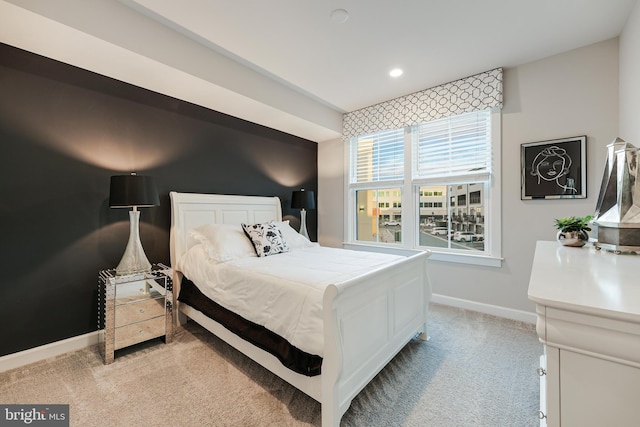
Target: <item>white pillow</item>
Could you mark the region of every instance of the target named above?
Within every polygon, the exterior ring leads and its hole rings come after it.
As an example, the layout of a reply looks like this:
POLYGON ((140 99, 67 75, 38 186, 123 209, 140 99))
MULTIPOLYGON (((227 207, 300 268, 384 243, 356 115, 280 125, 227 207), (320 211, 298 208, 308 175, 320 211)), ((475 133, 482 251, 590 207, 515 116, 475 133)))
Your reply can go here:
POLYGON ((289 251, 289 248, 278 226, 272 221, 268 223, 248 225, 249 224, 242 224, 242 228, 251 241, 258 256, 263 257, 289 251))
POLYGON ((208 253, 210 259, 219 262, 224 262, 236 259, 248 257, 255 257, 256 253, 251 243, 240 225, 222 224, 206 224, 190 231, 190 236, 204 245, 208 253))
POLYGON ((290 226, 289 219, 284 221, 275 223, 281 231, 286 242, 291 250, 310 247, 317 246, 317 243, 312 242, 308 239, 302 235, 290 226))

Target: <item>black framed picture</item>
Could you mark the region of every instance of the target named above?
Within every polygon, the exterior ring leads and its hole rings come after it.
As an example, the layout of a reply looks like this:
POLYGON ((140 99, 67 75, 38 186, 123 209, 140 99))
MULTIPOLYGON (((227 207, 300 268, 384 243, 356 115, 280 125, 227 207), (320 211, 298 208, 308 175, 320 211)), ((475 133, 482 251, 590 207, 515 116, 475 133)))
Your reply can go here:
POLYGON ((576 136, 576 137, 529 143, 521 144, 521 200, 542 199, 569 199, 586 198, 586 136, 576 136))

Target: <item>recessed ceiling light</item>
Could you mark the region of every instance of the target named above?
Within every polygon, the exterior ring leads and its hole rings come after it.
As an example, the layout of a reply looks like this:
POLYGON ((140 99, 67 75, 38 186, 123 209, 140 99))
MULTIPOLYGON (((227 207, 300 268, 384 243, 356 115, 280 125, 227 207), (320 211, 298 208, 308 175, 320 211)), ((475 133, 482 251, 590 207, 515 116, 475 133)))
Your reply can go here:
POLYGON ((331 12, 330 17, 333 22, 338 23, 343 23, 347 21, 349 17, 349 14, 347 10, 343 9, 336 9, 331 12))
POLYGON ((393 68, 389 73, 390 76, 396 78, 396 77, 400 77, 403 73, 403 70, 399 68, 393 68))

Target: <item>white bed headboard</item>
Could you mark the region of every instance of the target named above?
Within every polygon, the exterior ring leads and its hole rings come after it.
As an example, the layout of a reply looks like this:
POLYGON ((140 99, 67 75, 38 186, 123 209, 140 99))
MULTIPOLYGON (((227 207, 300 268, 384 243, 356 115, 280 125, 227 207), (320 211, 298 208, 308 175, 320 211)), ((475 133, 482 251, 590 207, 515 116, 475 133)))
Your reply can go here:
POLYGON ((282 209, 279 197, 244 196, 170 192, 171 209, 170 254, 172 266, 175 270, 176 262, 186 250, 190 230, 205 224, 232 224, 239 225, 243 223, 251 224, 267 222, 271 220, 282 221, 282 209))

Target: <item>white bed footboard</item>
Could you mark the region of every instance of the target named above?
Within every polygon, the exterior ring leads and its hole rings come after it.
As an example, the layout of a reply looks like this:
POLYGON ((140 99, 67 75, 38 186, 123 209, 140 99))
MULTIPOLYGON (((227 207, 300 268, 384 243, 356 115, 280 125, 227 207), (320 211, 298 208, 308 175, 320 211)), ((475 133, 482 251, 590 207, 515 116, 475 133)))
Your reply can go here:
POLYGON ((323 303, 324 319, 324 337, 325 351, 322 368, 322 427, 338 426, 341 418, 350 405, 351 401, 398 352, 412 338, 419 334, 421 339, 427 340, 427 312, 431 294, 431 288, 427 277, 426 262, 429 253, 421 252, 396 264, 391 268, 380 269, 338 285, 331 286, 325 291, 323 303))

